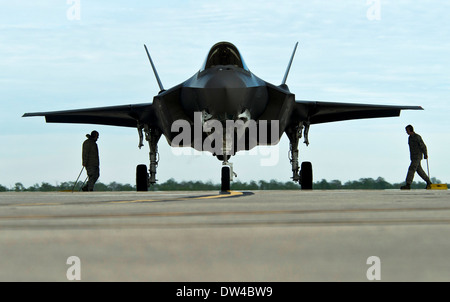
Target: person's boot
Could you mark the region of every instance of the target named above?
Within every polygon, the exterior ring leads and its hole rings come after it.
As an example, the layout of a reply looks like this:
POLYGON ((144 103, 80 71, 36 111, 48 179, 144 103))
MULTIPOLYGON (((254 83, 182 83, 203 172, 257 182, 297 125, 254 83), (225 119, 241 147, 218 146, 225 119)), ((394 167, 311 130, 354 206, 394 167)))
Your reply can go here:
POLYGON ((411 188, 410 189, 410 184, 407 184, 403 186, 402 185, 400 189, 403 190, 410 190, 411 188))

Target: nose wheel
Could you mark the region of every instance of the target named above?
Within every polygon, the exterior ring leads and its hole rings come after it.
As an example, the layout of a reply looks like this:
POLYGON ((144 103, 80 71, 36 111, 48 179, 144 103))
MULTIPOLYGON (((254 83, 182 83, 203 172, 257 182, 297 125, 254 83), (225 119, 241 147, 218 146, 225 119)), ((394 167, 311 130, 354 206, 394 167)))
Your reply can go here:
POLYGON ((237 177, 237 175, 233 170, 233 164, 229 162, 225 159, 222 164, 221 173, 221 188, 220 193, 222 194, 226 194, 230 193, 231 187, 231 183, 233 180, 233 176, 237 177))
POLYGON ((222 165, 221 176, 221 193, 227 193, 230 191, 231 175, 231 167, 228 165, 224 165, 223 167, 222 165))

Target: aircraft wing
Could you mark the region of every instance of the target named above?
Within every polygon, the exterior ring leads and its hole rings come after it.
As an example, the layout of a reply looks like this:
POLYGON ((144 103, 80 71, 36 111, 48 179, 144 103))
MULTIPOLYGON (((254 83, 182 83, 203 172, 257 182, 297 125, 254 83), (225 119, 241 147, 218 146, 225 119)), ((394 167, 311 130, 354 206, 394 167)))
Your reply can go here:
POLYGON ((400 115, 401 110, 423 110, 423 108, 419 106, 407 106, 385 105, 362 104, 329 102, 312 101, 296 100, 291 119, 294 121, 310 121, 311 124, 316 124, 340 121, 371 118, 394 117, 400 115))
POLYGON ((113 126, 132 127, 136 128, 139 122, 148 124, 151 126, 157 126, 157 121, 152 104, 153 103, 145 103, 141 104, 135 104, 116 106, 103 107, 72 110, 47 112, 24 113, 23 117, 44 116, 47 123, 69 123, 92 124, 109 125, 113 126))

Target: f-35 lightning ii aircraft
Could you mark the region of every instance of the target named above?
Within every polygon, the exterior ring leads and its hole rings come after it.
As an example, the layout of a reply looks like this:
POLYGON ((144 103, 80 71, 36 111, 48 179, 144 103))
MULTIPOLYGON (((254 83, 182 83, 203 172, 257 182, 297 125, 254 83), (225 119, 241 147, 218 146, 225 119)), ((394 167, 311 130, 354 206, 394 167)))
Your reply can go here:
POLYGON ((285 132, 290 142, 290 160, 292 167, 292 180, 300 183, 302 189, 312 189, 313 181, 311 162, 304 162, 299 166, 298 144, 301 138, 308 144, 308 132, 310 125, 315 124, 357 119, 400 116, 401 110, 424 110, 419 106, 402 106, 359 104, 296 100, 295 95, 289 91, 286 81, 298 44, 296 44, 281 84, 277 86, 260 79, 249 70, 236 46, 228 42, 219 42, 211 48, 201 69, 186 81, 167 90, 164 89, 148 50, 144 45, 149 60, 161 91, 154 98, 152 103, 146 103, 117 106, 48 112, 26 113, 23 117, 44 116, 47 123, 68 123, 97 124, 137 128, 140 138, 139 147, 143 147, 144 133, 150 148, 150 167, 148 171, 146 165, 137 166, 136 182, 138 191, 146 191, 150 185, 156 183, 156 176, 158 161, 158 142, 163 134, 173 147, 190 147, 200 151, 209 151, 222 162, 221 191, 228 191, 233 175, 232 166, 229 162, 230 157, 240 150, 249 150, 258 145, 276 145, 285 132))

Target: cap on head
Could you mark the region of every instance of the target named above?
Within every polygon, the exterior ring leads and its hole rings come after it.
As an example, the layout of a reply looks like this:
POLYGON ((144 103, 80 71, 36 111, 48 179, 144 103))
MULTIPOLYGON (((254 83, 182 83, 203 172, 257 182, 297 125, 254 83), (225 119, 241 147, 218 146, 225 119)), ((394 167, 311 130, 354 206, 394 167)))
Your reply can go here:
POLYGON ((93 139, 98 138, 99 134, 97 131, 94 130, 90 133, 92 134, 87 134, 86 137, 90 139, 93 138, 93 139))

